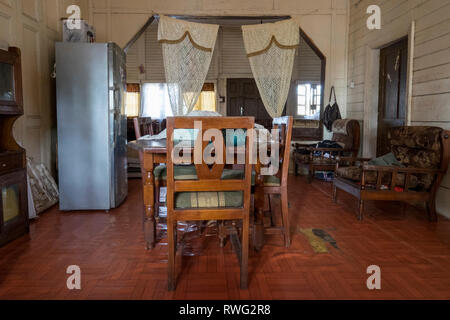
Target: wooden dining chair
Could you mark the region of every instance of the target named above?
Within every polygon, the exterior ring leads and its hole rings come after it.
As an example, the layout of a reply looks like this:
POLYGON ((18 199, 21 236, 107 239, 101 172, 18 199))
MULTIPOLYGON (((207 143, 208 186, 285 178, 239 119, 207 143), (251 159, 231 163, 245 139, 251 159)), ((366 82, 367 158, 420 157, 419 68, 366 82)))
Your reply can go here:
POLYGON ((288 196, 288 179, 290 159, 293 122, 293 116, 285 117, 275 118, 273 121, 273 129, 280 129, 279 138, 279 154, 280 166, 277 174, 272 176, 264 176, 264 195, 267 195, 269 199, 269 206, 271 213, 271 226, 264 231, 269 234, 281 232, 284 236, 285 244, 286 248, 290 247, 291 242, 290 237, 290 232, 288 196), (274 226, 274 213, 271 207, 270 197, 275 194, 281 195, 281 210, 282 226, 281 228, 274 226))
POLYGON ((140 139, 143 136, 149 135, 153 135, 152 119, 149 117, 135 117, 137 118, 133 118, 134 129, 135 131, 136 139, 140 139))
MULTIPOLYGON (((247 289, 248 282, 249 215, 250 208, 252 169, 250 147, 253 140, 253 133, 254 117, 172 117, 167 119, 167 229, 169 253, 168 266, 168 290, 176 290, 176 276, 175 261, 177 241, 176 232, 177 221, 232 220, 242 220, 241 237, 241 244, 233 248, 240 247, 237 253, 240 264, 240 289, 247 289), (202 156, 196 158, 195 166, 197 179, 188 178, 176 179, 175 174, 176 168, 179 163, 175 163, 173 155, 179 152, 173 140, 175 129, 194 129, 195 121, 201 121, 202 126, 197 135, 195 151, 202 156), (245 140, 245 145, 236 148, 235 152, 245 152, 245 161, 243 179, 223 179, 226 152, 225 143, 219 143, 223 137, 223 129, 242 129, 247 131, 247 136, 245 140), (214 164, 203 156, 206 148, 211 148, 211 143, 214 143, 214 154, 216 158, 214 164), (210 138, 203 134, 210 129, 218 129, 218 135, 210 138), (216 159, 222 157, 221 162, 216 159)), ((195 150, 183 149, 183 154, 190 153, 192 163, 192 156, 195 150)))

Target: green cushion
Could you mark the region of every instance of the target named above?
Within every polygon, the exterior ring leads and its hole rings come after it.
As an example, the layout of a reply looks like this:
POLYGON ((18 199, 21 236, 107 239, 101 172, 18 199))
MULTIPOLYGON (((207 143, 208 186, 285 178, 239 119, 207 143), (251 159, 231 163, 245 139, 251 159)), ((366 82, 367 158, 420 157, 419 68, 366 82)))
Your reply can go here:
MULTIPOLYGON (((175 194, 175 206, 177 209, 200 208, 242 207, 243 199, 243 192, 239 191, 231 191, 226 192, 183 192, 175 194)), ((176 165, 174 169, 175 180, 193 180, 197 179, 196 170, 194 165, 176 165)), ((222 180, 229 180, 234 179, 243 180, 243 170, 231 170, 225 169, 222 176, 222 180)), ((167 179, 167 171, 165 165, 161 165, 154 169, 155 178, 165 180, 167 179)))
POLYGON ((280 186, 281 184, 281 180, 276 176, 264 176, 264 186, 270 187, 275 186, 280 186))
POLYGON ((395 155, 391 152, 392 153, 389 153, 380 157, 373 159, 370 162, 369 160, 369 165, 382 166, 395 166, 402 167, 403 165, 396 159, 395 155))
MULTIPOLYGON (((244 179, 244 171, 242 170, 235 170, 225 169, 222 176, 222 179, 227 180, 237 179, 240 180, 244 179)), ((275 176, 265 176, 263 177, 264 181, 264 185, 267 186, 280 186, 281 182, 279 178, 275 176)), ((252 186, 255 186, 256 176, 256 174, 254 170, 252 173, 252 186)))
MULTIPOLYGON (((242 207, 243 201, 243 191, 228 191, 226 192, 183 192, 175 194, 175 206, 177 209, 200 208, 222 208, 226 207, 237 208, 242 207)), ((182 166, 179 165, 174 167, 175 175, 175 180, 193 180, 197 179, 196 170, 194 165, 182 166)), ((224 169, 222 176, 222 180, 240 180, 244 179, 244 170, 236 170, 224 169)), ((264 176, 264 186, 280 186, 280 179, 275 176, 264 176)), ((167 177, 166 166, 162 165, 154 169, 155 177, 165 180, 167 177)), ((252 175, 252 186, 255 186, 255 173, 253 170, 252 175)))
POLYGON ((175 206, 177 209, 200 208, 223 208, 228 207, 237 208, 242 207, 243 201, 243 191, 228 191, 226 192, 183 192, 175 194, 175 206))
MULTIPOLYGON (((197 137, 198 133, 198 129, 175 129, 173 135, 174 146, 182 142, 189 142, 193 145, 197 137)), ((223 129, 222 132, 225 139, 226 145, 242 146, 245 145, 246 139, 246 130, 234 130, 233 134, 227 134, 227 129, 223 129)))
MULTIPOLYGON (((174 166, 174 176, 175 180, 193 180, 197 179, 196 170, 194 165, 178 165, 174 166)), ((167 169, 165 165, 160 165, 154 169, 154 173, 155 179, 160 180, 166 180, 167 178, 167 169)))

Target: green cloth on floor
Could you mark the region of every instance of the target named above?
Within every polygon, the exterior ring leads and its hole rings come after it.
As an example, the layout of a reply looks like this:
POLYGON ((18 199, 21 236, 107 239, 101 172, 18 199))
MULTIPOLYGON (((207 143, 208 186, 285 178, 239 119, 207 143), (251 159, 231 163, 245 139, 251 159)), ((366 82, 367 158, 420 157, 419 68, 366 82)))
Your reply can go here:
POLYGON ((304 229, 298 228, 298 232, 304 235, 307 239, 312 248, 315 253, 328 253, 328 248, 327 250, 326 242, 322 239, 314 234, 313 229, 304 229))

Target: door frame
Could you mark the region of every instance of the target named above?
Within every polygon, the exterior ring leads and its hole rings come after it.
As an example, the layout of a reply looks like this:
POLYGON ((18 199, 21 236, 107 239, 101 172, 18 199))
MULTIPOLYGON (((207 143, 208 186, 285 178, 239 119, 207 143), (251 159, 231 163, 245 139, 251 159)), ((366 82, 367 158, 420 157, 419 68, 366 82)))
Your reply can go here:
POLYGON ((376 157, 377 149, 378 117, 379 99, 379 87, 380 55, 381 49, 397 42, 403 38, 408 37, 407 79, 406 100, 406 125, 411 125, 412 82, 413 74, 414 41, 415 31, 415 21, 412 21, 408 30, 401 33, 393 33, 386 42, 386 38, 382 39, 383 43, 379 43, 375 41, 369 45, 366 45, 365 83, 364 90, 364 111, 363 124, 362 155, 368 158, 372 158, 376 157))

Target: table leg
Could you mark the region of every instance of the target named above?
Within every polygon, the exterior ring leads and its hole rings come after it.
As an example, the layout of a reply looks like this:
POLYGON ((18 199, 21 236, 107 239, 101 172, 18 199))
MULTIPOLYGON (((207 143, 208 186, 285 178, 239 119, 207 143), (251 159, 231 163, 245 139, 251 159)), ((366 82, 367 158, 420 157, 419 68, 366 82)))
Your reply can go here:
POLYGON ((144 229, 144 237, 147 245, 147 249, 151 249, 154 248, 156 241, 156 232, 155 209, 155 192, 154 165, 154 155, 151 153, 143 153, 141 163, 143 163, 142 174, 143 190, 144 212, 144 221, 143 225, 144 229))
POLYGON ((254 199, 255 215, 255 219, 253 237, 253 242, 255 250, 260 251, 264 244, 264 212, 263 214, 264 206, 264 185, 263 178, 261 175, 261 165, 258 158, 257 164, 255 166, 255 170, 256 174, 254 199))

